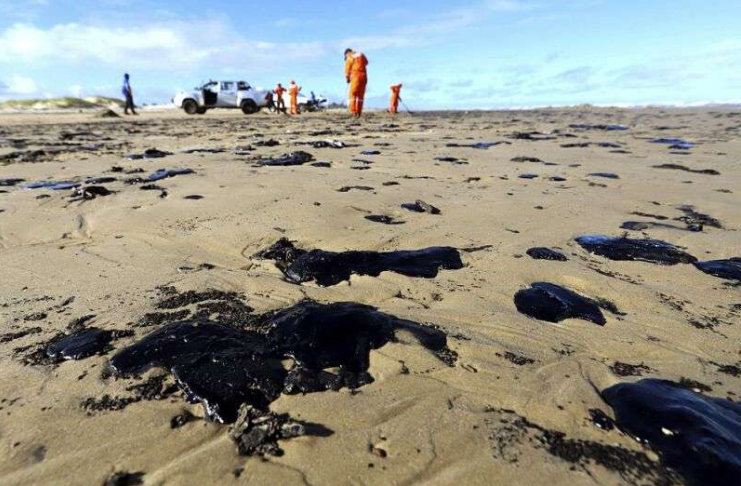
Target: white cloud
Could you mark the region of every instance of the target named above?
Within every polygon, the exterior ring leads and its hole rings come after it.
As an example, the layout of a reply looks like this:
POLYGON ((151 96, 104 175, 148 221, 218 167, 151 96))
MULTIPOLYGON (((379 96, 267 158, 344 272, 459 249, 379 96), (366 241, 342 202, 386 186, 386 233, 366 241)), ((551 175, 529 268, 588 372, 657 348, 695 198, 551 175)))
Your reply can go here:
POLYGON ((298 19, 292 18, 283 18, 276 20, 273 25, 278 28, 284 28, 293 27, 299 25, 299 23, 298 19))
POLYGON ((348 38, 341 41, 340 46, 343 47, 353 46, 354 49, 365 51, 374 51, 395 48, 404 48, 421 46, 426 44, 427 40, 421 38, 417 39, 401 35, 392 35, 382 35, 348 38))
POLYGON ((541 7, 539 6, 541 5, 532 3, 512 0, 489 0, 484 3, 484 7, 490 11, 501 12, 530 11, 541 7))
POLYGON ((414 91, 418 93, 425 93, 434 92, 442 88, 443 86, 441 82, 435 79, 427 79, 425 80, 417 80, 404 83, 404 87, 408 90, 414 91))
POLYGON ((30 20, 38 17, 39 12, 48 6, 48 0, 27 0, 20 2, 9 0, 0 0, 0 19, 7 20, 12 19, 16 21, 21 20, 30 20))
POLYGON ((16 75, 11 75, 11 76, 0 82, 0 93, 10 95, 29 95, 38 93, 39 89, 34 79, 26 76, 16 75))
POLYGON ((181 72, 194 70, 207 65, 216 65, 226 67, 265 63, 279 64, 323 55, 326 49, 322 43, 271 43, 248 39, 233 30, 228 23, 216 20, 193 22, 169 22, 165 24, 152 24, 129 28, 113 28, 73 23, 56 25, 46 29, 30 24, 15 24, 0 33, 0 64, 12 64, 16 66, 36 66, 51 62, 80 65, 90 64, 114 66, 124 69, 143 69, 181 72))
POLYGON ((40 97, 40 90, 34 79, 29 77, 16 74, 9 76, 4 79, 0 79, 0 101, 17 98, 40 97))
POLYGON ((462 80, 458 80, 448 83, 449 86, 453 88, 467 88, 472 87, 474 83, 473 79, 460 79, 462 80))
POLYGON ((46 30, 27 24, 15 24, 0 35, 0 62, 10 62, 33 63, 51 60, 62 60, 66 62, 76 62, 89 60, 107 63, 119 63, 132 54, 151 52, 163 54, 170 54, 184 48, 188 42, 179 32, 163 27, 152 26, 141 29, 107 29, 99 27, 86 26, 73 23, 55 26, 46 30))
POLYGON ((74 97, 81 98, 83 93, 84 88, 82 86, 78 85, 73 85, 68 88, 68 91, 70 95, 74 97))
MULTIPOLYGON (((344 46, 351 45, 366 51, 380 50, 392 48, 404 48, 426 46, 440 41, 439 36, 458 32, 473 25, 482 23, 490 19, 492 15, 531 11, 541 8, 540 4, 530 2, 511 0, 483 0, 469 7, 456 8, 439 13, 428 18, 390 31, 386 34, 351 38, 345 39, 340 43, 344 46)), ((397 11, 389 10, 381 12, 379 16, 386 17, 393 16, 397 11)))
POLYGON ((414 10, 407 8, 391 8, 380 11, 376 14, 376 18, 383 19, 394 19, 405 18, 403 19, 411 18, 415 16, 414 10))

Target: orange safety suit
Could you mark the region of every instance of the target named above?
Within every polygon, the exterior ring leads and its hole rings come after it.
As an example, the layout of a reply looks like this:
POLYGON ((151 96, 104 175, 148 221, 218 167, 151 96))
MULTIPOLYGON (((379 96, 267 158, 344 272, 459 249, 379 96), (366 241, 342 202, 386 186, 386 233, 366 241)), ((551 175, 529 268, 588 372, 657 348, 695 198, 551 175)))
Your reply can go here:
POLYGON ((298 104, 298 95, 301 89, 293 80, 289 86, 290 105, 291 103, 290 112, 293 115, 299 115, 298 104))
POLYGON ((368 65, 368 61, 365 55, 359 52, 349 52, 346 58, 345 71, 346 80, 350 83, 349 98, 349 103, 350 113, 358 117, 362 115, 365 94, 368 80, 366 66, 368 65))
POLYGON ((390 86, 391 92, 392 92, 390 102, 390 107, 389 112, 392 114, 398 114, 398 107, 400 99, 400 92, 403 85, 400 82, 399 84, 390 86))

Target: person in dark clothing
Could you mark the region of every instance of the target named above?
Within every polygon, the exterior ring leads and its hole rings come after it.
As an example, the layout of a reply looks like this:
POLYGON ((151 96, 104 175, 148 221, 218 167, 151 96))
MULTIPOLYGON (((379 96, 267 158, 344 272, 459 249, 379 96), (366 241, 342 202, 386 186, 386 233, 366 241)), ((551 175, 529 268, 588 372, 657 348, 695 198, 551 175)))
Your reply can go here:
POLYGON ((122 94, 124 95, 125 101, 124 114, 128 116, 129 108, 134 116, 139 114, 135 111, 135 107, 133 99, 133 93, 130 84, 130 77, 127 72, 124 76, 124 80, 122 88, 122 94))
POLYGON ((286 114, 286 108, 283 96, 286 90, 281 83, 278 83, 274 91, 275 95, 275 103, 276 113, 281 113, 286 114))

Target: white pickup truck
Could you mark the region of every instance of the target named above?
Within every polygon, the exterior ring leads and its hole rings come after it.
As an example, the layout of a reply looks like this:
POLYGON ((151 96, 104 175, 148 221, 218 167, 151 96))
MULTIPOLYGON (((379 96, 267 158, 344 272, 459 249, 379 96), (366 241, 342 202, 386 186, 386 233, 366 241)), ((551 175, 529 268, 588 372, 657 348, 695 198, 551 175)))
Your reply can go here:
POLYGON ((255 89, 243 81, 210 81, 192 91, 179 91, 172 100, 175 106, 182 108, 188 115, 204 114, 207 110, 217 108, 240 109, 246 114, 252 114, 258 112, 261 108, 271 106, 273 102, 271 91, 255 89))

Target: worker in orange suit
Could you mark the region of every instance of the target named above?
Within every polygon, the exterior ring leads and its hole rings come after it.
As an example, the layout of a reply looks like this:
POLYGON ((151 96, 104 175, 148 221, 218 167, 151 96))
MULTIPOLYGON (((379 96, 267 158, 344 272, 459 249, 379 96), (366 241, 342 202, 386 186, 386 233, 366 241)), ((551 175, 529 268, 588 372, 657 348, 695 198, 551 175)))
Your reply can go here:
POLYGON ((350 112, 353 116, 360 117, 362 114, 365 94, 368 80, 367 75, 367 69, 368 61, 365 55, 359 52, 355 52, 351 49, 345 50, 345 76, 347 81, 350 85, 349 96, 349 106, 350 112))
POLYGON ((276 109, 276 113, 285 113, 286 111, 285 103, 283 97, 286 90, 281 83, 278 83, 274 91, 276 95, 276 103, 275 107, 276 109))
POLYGON ((402 88, 403 84, 399 83, 400 84, 392 85, 390 86, 391 92, 390 107, 389 112, 393 115, 397 114, 398 110, 399 102, 401 101, 400 92, 402 88))
POLYGON ((299 115, 298 104, 298 95, 302 88, 300 87, 292 80, 289 86, 288 90, 290 98, 290 113, 293 115, 299 115))

